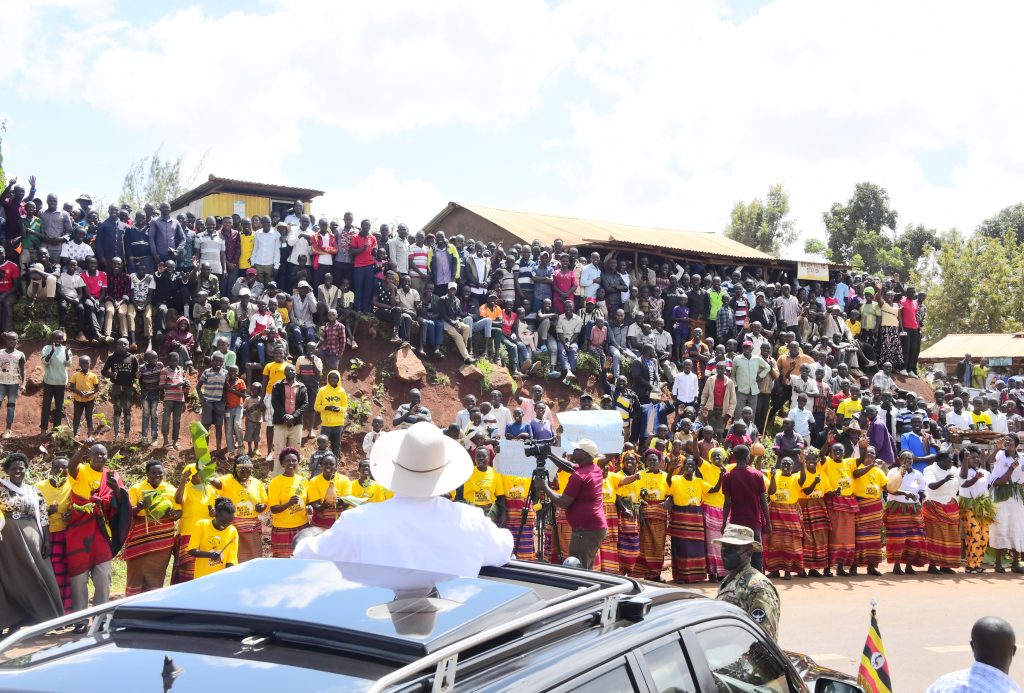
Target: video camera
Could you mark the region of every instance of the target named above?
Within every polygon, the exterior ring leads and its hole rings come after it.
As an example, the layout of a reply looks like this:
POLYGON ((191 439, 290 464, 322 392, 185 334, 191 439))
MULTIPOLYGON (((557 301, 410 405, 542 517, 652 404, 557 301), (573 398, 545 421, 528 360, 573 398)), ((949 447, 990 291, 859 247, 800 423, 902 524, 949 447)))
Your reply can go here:
POLYGON ((525 443, 525 454, 529 457, 534 457, 536 464, 533 474, 534 479, 546 479, 547 475, 546 464, 551 455, 552 446, 550 442, 539 442, 529 441, 525 443))

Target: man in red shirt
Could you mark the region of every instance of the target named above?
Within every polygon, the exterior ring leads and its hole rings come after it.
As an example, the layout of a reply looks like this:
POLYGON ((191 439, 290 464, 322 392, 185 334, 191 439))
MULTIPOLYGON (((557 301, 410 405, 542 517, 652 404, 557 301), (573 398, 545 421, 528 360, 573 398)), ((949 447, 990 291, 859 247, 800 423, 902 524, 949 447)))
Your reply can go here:
POLYGON ((375 256, 378 243, 376 236, 371 234, 371 222, 365 218, 361 223, 360 231, 350 240, 349 249, 353 258, 353 289, 355 296, 355 309, 359 312, 364 313, 369 312, 374 288, 374 274, 375 256))
POLYGON ((916 299, 917 293, 915 287, 907 287, 904 298, 900 299, 900 309, 899 313, 901 326, 905 334, 902 340, 902 344, 905 370, 902 372, 916 377, 917 364, 920 351, 921 339, 920 326, 918 320, 918 303, 916 299))
POLYGON ((544 480, 545 490, 556 507, 563 509, 572 532, 568 553, 579 560, 583 568, 591 569, 598 551, 608 531, 602 494, 603 472, 595 460, 599 457, 597 445, 587 438, 573 443, 572 461, 577 465, 561 494, 551 488, 545 475, 544 480))
MULTIPOLYGON (((762 533, 771 533, 765 478, 761 471, 748 466, 750 449, 745 445, 737 445, 731 450, 735 467, 724 474, 721 489, 724 495, 723 516, 723 527, 733 524, 742 525, 753 529, 756 541, 761 542, 762 533)), ((759 551, 753 554, 751 563, 759 571, 763 569, 763 554, 759 551)))
POLYGON ((15 263, 6 259, 6 255, 2 247, 0 247, 0 332, 10 332, 13 327, 13 304, 17 297, 16 286, 21 272, 19 266, 15 263))

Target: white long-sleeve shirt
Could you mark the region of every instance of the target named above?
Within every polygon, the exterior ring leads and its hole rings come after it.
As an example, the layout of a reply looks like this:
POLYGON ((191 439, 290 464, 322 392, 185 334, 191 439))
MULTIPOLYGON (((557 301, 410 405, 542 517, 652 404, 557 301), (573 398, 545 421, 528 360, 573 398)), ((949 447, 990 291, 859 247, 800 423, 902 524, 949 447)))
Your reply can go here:
POLYGON ((262 231, 254 233, 254 245, 252 255, 250 261, 252 265, 261 265, 268 266, 272 265, 275 269, 279 267, 280 259, 279 244, 280 234, 275 231, 266 232, 262 231))
POLYGON ((698 399, 699 391, 699 381, 695 372, 686 373, 681 371, 675 376, 672 388, 672 393, 677 401, 687 403, 694 402, 698 399))
POLYGON ((942 470, 937 464, 933 463, 926 467, 923 474, 926 485, 925 492, 925 499, 944 505, 950 502, 958 493, 961 481, 958 468, 952 467, 947 470, 942 470), (928 485, 944 479, 951 474, 952 478, 936 489, 932 489, 928 485))

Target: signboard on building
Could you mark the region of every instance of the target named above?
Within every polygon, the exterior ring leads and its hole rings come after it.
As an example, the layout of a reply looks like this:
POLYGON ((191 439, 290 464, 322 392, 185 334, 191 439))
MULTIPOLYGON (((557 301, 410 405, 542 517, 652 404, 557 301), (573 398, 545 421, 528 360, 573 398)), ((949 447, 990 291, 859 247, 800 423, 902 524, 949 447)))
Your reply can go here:
POLYGON ((816 281, 829 281, 829 265, 825 263, 799 261, 798 268, 797 279, 801 280, 816 281))

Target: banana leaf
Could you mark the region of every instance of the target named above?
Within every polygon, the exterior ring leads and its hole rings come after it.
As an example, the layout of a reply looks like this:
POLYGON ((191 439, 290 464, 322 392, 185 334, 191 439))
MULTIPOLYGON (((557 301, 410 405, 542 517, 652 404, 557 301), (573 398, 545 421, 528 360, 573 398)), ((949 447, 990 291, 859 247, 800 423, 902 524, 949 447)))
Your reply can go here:
POLYGON ((200 422, 192 422, 189 428, 196 460, 196 469, 204 484, 212 480, 216 474, 216 465, 212 458, 209 449, 208 432, 200 422))
POLYGON ((340 500, 353 507, 357 507, 368 502, 368 499, 349 495, 340 496, 340 500))

